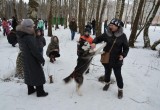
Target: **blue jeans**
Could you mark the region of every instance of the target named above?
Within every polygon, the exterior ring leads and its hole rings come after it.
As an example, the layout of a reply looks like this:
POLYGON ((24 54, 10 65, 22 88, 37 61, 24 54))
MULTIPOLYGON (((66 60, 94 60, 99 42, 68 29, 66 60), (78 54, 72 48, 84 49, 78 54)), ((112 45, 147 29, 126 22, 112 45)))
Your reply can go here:
POLYGON ((71 40, 73 40, 75 36, 75 31, 71 30, 71 40))

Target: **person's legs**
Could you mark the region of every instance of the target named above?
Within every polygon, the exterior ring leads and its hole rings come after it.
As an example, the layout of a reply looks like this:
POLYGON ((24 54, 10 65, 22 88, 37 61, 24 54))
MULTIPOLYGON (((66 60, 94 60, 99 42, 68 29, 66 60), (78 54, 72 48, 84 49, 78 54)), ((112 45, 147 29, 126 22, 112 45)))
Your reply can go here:
POLYGON ((37 97, 44 97, 48 95, 48 93, 44 91, 43 85, 39 86, 36 86, 37 93, 37 97))
POLYGON ((120 100, 123 96, 123 79, 121 73, 121 66, 118 66, 113 68, 116 79, 118 88, 118 97, 120 100))
POLYGON ((5 37, 6 33, 6 28, 3 28, 3 34, 5 37))
POLYGON ((36 91, 34 87, 34 86, 27 85, 28 89, 28 95, 30 95, 36 91))
POLYGON ((107 91, 111 82, 110 83, 111 71, 112 68, 108 65, 110 64, 103 64, 103 65, 105 69, 105 79, 104 79, 106 83, 107 84, 103 87, 104 88, 102 89, 107 91))

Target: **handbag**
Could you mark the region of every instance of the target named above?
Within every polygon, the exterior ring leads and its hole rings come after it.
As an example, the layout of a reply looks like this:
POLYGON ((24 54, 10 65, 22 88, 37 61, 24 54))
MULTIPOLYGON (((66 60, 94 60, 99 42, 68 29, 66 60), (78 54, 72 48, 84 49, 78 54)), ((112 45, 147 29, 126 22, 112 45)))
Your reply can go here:
POLYGON ((113 43, 112 47, 110 48, 109 52, 105 52, 102 54, 101 55, 101 61, 100 59, 101 63, 109 63, 110 55, 110 53, 115 43, 117 38, 116 38, 113 43))

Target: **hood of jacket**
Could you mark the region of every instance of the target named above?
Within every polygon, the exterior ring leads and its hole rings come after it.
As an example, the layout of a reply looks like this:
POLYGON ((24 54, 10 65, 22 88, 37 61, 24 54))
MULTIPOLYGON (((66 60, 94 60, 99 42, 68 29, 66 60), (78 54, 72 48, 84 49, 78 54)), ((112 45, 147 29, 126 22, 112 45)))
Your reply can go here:
POLYGON ((122 27, 118 27, 120 28, 115 32, 114 33, 110 31, 112 30, 109 29, 109 26, 106 33, 109 37, 113 36, 118 37, 122 35, 123 33, 123 28, 122 27))
POLYGON ((19 25, 16 27, 17 35, 19 35, 21 37, 25 35, 35 35, 35 33, 34 29, 33 29, 29 27, 25 27, 21 25, 19 25))

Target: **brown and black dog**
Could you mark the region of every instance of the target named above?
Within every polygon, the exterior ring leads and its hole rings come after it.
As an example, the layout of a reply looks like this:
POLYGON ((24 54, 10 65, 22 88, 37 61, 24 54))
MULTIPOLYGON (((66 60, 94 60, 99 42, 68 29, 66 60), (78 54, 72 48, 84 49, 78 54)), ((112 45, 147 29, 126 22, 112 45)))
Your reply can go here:
POLYGON ((78 94, 79 95, 81 96, 82 95, 80 91, 80 88, 83 83, 83 74, 87 71, 92 60, 95 55, 103 53, 101 51, 106 45, 106 43, 102 44, 102 46, 101 46, 96 50, 94 52, 93 48, 92 50, 90 44, 86 41, 82 40, 78 42, 78 46, 80 47, 83 54, 82 55, 78 55, 77 64, 73 72, 67 77, 63 79, 65 83, 69 83, 72 79, 74 79, 76 83, 76 90, 78 94))

